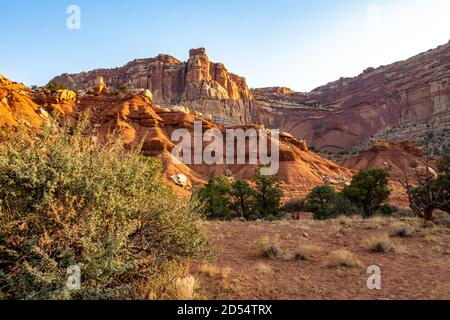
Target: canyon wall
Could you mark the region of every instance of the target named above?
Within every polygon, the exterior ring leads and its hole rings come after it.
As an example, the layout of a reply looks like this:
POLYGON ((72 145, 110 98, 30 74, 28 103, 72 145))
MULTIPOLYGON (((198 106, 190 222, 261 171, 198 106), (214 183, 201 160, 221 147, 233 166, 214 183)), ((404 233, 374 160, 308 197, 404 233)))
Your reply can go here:
POLYGON ((155 103, 164 106, 183 105, 202 113, 215 115, 215 122, 227 124, 243 124, 252 122, 250 113, 252 96, 244 78, 228 72, 223 64, 211 62, 204 48, 190 50, 188 62, 182 62, 168 55, 160 55, 155 58, 135 60, 122 67, 113 69, 101 69, 75 74, 64 74, 49 81, 64 84, 70 89, 87 90, 94 87, 97 77, 102 76, 107 86, 113 89, 124 85, 136 89, 144 88, 152 91, 155 103))
POLYGON ((355 78, 343 78, 307 93, 296 92, 284 87, 266 88, 250 90, 243 78, 228 72, 223 64, 211 62, 204 49, 192 49, 188 62, 182 62, 168 55, 161 55, 152 59, 135 60, 120 68, 95 70, 90 72, 56 77, 52 81, 62 83, 73 89, 86 90, 93 87, 98 76, 103 76, 108 87, 117 88, 125 84, 132 88, 143 88, 152 90, 156 104, 167 106, 183 105, 204 114, 211 114, 215 123, 229 126, 243 124, 263 124, 271 128, 278 128, 308 142, 310 146, 320 151, 335 152, 345 152, 368 142, 373 137, 392 140, 401 139, 412 139, 419 142, 430 141, 439 152, 449 149, 446 132, 450 132, 450 43, 406 60, 377 68, 369 68, 355 78), (441 138, 433 140, 427 138, 430 134, 441 138))
POLYGON ((376 69, 370 68, 355 78, 345 78, 318 88, 307 94, 296 93, 284 88, 271 88, 254 90, 253 121, 278 128, 305 139, 318 150, 336 152, 346 151, 367 141, 374 135, 390 133, 383 138, 395 139, 412 139, 419 140, 428 134, 442 135, 450 129, 450 43, 407 60, 376 69))

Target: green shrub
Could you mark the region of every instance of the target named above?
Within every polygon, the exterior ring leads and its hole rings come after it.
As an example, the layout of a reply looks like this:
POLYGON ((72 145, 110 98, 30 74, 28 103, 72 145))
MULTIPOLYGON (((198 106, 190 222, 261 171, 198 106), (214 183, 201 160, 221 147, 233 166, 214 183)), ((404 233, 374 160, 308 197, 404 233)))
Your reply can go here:
POLYGON ((303 199, 292 199, 285 203, 285 205, 280 209, 284 212, 289 213, 294 213, 301 212, 305 210, 305 200, 303 199))
POLYGON ((313 213, 316 220, 324 220, 332 217, 331 208, 333 204, 338 196, 337 192, 329 185, 322 185, 314 188, 308 195, 306 199, 306 210, 313 213))
POLYGON ((254 201, 255 191, 250 186, 248 182, 244 180, 238 180, 231 184, 229 192, 230 199, 229 208, 233 213, 235 218, 241 218, 247 220, 252 220, 256 217, 254 210, 254 201))
POLYGON ((260 174, 259 169, 254 177, 255 185, 256 183, 255 192, 255 207, 257 214, 259 218, 264 218, 270 216, 279 217, 281 212, 281 198, 283 193, 280 187, 279 182, 276 176, 265 176, 260 174))
POLYGON ((395 213, 399 211, 399 209, 397 207, 389 205, 390 204, 385 204, 381 206, 379 211, 382 216, 391 216, 395 213))
POLYGON ((160 176, 160 163, 154 159, 141 156, 138 149, 126 151, 121 141, 110 136, 104 144, 82 136, 83 125, 79 125, 69 135, 67 126, 59 130, 55 124, 46 124, 41 133, 21 131, 1 136, 0 162, 0 299, 138 299, 150 296, 156 298, 165 296, 169 280, 164 285, 157 280, 164 275, 171 280, 185 258, 198 255, 203 252, 205 241, 197 226, 199 203, 175 196, 171 188, 164 185, 160 176), (70 291, 66 289, 67 267, 77 265, 81 268, 82 285, 80 290, 70 291))
POLYGON ((382 205, 389 197, 391 192, 388 185, 389 181, 389 174, 386 170, 380 169, 368 169, 359 171, 353 178, 350 186, 346 187, 343 191, 343 196, 362 209, 365 217, 370 217, 376 214, 382 205))
POLYGON ((222 176, 210 179, 208 183, 196 192, 197 197, 206 204, 205 213, 207 219, 214 220, 230 220, 232 217, 230 208, 230 204, 229 195, 231 188, 228 178, 222 176))
POLYGON ((46 88, 52 92, 53 93, 54 93, 60 90, 66 90, 68 89, 66 85, 59 83, 53 82, 51 82, 47 84, 46 88))

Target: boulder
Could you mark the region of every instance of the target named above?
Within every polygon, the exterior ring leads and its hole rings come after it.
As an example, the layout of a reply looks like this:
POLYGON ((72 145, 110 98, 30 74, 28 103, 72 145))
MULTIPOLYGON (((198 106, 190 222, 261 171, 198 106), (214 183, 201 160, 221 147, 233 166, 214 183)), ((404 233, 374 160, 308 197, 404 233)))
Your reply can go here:
POLYGON ((182 174, 178 174, 170 177, 175 184, 181 187, 185 188, 189 186, 189 180, 186 175, 182 174))

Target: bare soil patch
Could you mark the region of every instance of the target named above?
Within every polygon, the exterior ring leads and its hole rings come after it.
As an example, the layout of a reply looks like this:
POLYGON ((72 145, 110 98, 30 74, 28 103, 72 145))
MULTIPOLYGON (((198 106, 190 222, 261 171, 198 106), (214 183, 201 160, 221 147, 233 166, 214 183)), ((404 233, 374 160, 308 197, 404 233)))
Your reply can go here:
POLYGON ((450 229, 444 226, 423 229, 419 220, 411 219, 376 218, 372 220, 364 220, 359 218, 324 221, 315 221, 308 217, 297 221, 257 222, 205 222, 203 226, 215 252, 215 258, 209 263, 214 272, 207 272, 203 262, 194 263, 192 271, 201 283, 203 296, 212 299, 280 299, 297 300, 320 299, 450 299, 450 229), (351 268, 329 266, 331 258, 336 251, 348 251, 363 265, 351 268), (267 259, 260 255, 261 238, 272 239, 278 245, 283 254, 277 259, 267 259), (367 285, 367 267, 378 264, 382 271, 382 290, 368 290, 367 285), (393 248, 384 252, 374 252, 367 247, 367 240, 388 235, 393 248), (399 222, 411 225, 414 231, 410 237, 395 237, 391 235, 393 229, 399 222), (295 259, 295 254, 305 248, 315 248, 306 259, 295 259))

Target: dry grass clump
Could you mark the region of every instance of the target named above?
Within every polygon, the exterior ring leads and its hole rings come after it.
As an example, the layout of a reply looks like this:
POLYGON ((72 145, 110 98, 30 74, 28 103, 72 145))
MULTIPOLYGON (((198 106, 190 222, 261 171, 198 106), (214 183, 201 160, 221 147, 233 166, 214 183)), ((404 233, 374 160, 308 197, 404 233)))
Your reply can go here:
POLYGON ((358 259, 357 259, 353 253, 347 250, 339 250, 332 252, 330 255, 328 266, 331 267, 357 268, 361 268, 364 267, 363 263, 358 259))
POLYGON ((437 242, 441 241, 438 239, 440 238, 434 235, 425 235, 423 238, 424 241, 429 242, 437 242))
POLYGON ((214 265, 209 264, 205 263, 206 264, 202 264, 199 268, 199 272, 200 272, 209 276, 209 277, 226 279, 230 276, 231 272, 231 268, 220 268, 214 265))
POLYGON ((260 255, 265 258, 273 260, 282 257, 283 254, 279 246, 279 241, 275 239, 271 239, 268 237, 263 237, 260 241, 260 255))
POLYGON ((334 220, 340 225, 346 227, 352 227, 354 223, 354 221, 351 217, 345 216, 340 216, 334 220))
POLYGON ((198 281, 194 276, 190 275, 187 276, 183 278, 178 278, 175 280, 173 289, 174 297, 179 300, 194 300, 196 297, 196 291, 198 288, 198 281))
POLYGON ((375 236, 371 238, 366 241, 366 247, 369 251, 377 253, 385 253, 390 251, 393 250, 393 245, 388 235, 385 234, 380 236, 375 236))
POLYGON ((297 250, 293 258, 295 260, 300 261, 309 260, 314 256, 319 253, 322 252, 322 248, 318 246, 314 245, 301 245, 297 250))
POLYGON ((332 225, 330 229, 330 235, 336 237, 336 238, 340 238, 344 236, 346 233, 347 229, 345 227, 338 225, 332 225))
POLYGON ((393 224, 391 235, 395 237, 409 237, 413 235, 414 231, 414 229, 410 226, 404 223, 398 223, 394 225, 393 224))
POLYGON ((255 268, 257 272, 265 274, 270 273, 272 272, 272 268, 268 265, 264 263, 260 263, 256 264, 255 268))

